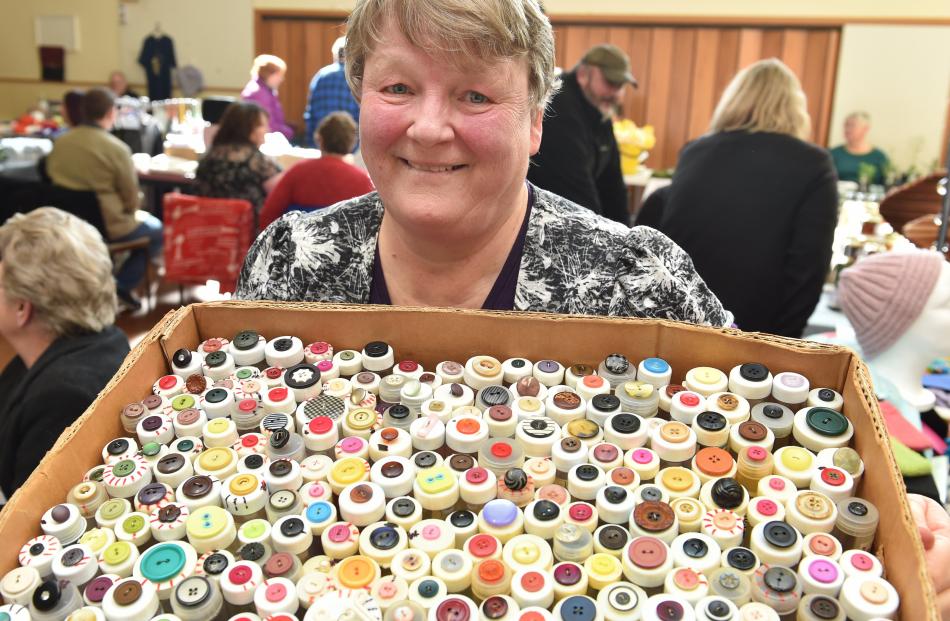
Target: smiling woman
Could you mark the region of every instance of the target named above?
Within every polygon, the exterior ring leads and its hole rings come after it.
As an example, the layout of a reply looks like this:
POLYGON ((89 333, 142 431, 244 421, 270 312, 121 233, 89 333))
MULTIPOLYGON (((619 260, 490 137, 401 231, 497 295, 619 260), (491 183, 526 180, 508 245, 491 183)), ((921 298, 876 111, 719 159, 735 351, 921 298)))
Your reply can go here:
POLYGON ((552 28, 535 0, 359 0, 349 19, 346 48, 347 78, 361 106, 360 136, 364 160, 378 191, 310 214, 289 213, 266 229, 248 253, 236 296, 248 299, 304 300, 537 311, 670 318, 717 325, 729 323, 731 317, 697 275, 688 256, 668 239, 650 228, 627 228, 526 182, 529 160, 540 146, 544 108, 557 87, 552 28))

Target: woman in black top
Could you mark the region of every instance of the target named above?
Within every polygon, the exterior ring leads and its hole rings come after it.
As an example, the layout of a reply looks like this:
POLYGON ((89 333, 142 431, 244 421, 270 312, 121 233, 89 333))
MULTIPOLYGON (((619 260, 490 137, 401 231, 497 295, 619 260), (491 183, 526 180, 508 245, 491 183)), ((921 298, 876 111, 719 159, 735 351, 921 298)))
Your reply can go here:
POLYGON ((830 264, 838 201, 835 170, 827 151, 804 141, 811 129, 804 94, 795 75, 777 59, 763 60, 740 72, 727 87, 715 111, 708 134, 687 145, 681 152, 659 228, 687 251, 700 275, 735 317, 736 325, 745 330, 800 337, 819 299, 830 264))

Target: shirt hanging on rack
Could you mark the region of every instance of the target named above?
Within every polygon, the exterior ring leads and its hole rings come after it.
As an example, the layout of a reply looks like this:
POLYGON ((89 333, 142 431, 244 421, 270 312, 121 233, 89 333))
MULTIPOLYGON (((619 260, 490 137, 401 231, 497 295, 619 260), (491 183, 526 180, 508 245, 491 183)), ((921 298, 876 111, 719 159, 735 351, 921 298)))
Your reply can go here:
POLYGON ((171 69, 177 66, 172 38, 164 35, 160 36, 148 35, 145 39, 137 62, 143 67, 146 73, 149 99, 154 100, 170 99, 172 91, 171 69))

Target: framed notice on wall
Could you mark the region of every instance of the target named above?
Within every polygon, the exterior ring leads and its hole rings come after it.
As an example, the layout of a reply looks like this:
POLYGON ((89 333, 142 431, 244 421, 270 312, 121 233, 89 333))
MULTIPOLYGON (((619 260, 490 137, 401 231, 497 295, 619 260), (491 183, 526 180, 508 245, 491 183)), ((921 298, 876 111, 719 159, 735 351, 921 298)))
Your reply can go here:
POLYGON ((63 48, 65 51, 72 52, 79 50, 80 42, 78 18, 74 16, 37 16, 35 20, 35 29, 36 47, 42 47, 47 46, 63 48))

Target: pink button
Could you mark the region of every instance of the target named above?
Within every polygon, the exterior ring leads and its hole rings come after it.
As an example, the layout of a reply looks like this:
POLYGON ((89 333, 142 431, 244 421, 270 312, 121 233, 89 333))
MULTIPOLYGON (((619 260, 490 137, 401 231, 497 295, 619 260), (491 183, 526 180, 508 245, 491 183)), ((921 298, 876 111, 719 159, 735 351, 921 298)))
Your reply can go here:
POLYGON ((317 355, 326 353, 329 349, 329 345, 325 342, 316 342, 309 345, 310 352, 317 355))
POLYGON ((395 596, 398 592, 396 585, 391 581, 385 581, 378 587, 377 592, 379 596, 386 599, 390 599, 395 596))
POLYGON ((418 365, 415 361, 407 360, 399 363, 398 368, 402 371, 408 373, 412 373, 418 369, 418 365))
POLYGON ((571 518, 576 521, 583 522, 589 520, 593 514, 593 509, 589 504, 583 503, 578 503, 570 505, 568 513, 571 518))
POLYGON ((287 596, 287 590, 282 584, 276 583, 268 586, 265 591, 265 596, 268 602, 275 603, 281 601, 287 596))
POLYGON ((348 526, 343 524, 338 524, 330 528, 328 535, 328 538, 335 543, 340 543, 346 541, 350 538, 350 530, 348 526))
POLYGON ((480 467, 476 467, 468 470, 465 475, 466 477, 466 481, 476 485, 484 482, 488 479, 486 470, 480 467))
POLYGON ((691 407, 695 407, 699 405, 700 401, 699 396, 693 393, 689 392, 681 392, 683 393, 678 393, 677 397, 684 406, 691 407))
POLYGON ((421 533, 424 539, 429 540, 433 540, 438 539, 441 535, 441 529, 437 525, 432 524, 424 526, 421 533))
POLYGON ((758 501, 757 509, 761 515, 766 516, 772 516, 776 514, 777 510, 777 505, 772 500, 766 499, 762 499, 758 501))
POLYGON ((322 360, 317 363, 317 368, 323 373, 330 371, 333 367, 333 362, 329 360, 322 360))
POLYGON ((873 561, 867 554, 861 553, 856 553, 851 558, 851 562, 853 567, 861 571, 868 571, 872 569, 874 565, 873 561))
POLYGON ((786 386, 794 388, 800 387, 805 385, 806 379, 802 376, 796 373, 784 373, 781 378, 781 382, 786 386))
POLYGON ((784 490, 785 486, 784 480, 777 478, 773 478, 769 480, 769 485, 771 489, 778 491, 784 490))
POLYGON ((321 497, 325 495, 325 491, 321 483, 316 482, 309 485, 309 495, 312 497, 321 497))
POLYGON ((632 453, 632 458, 635 463, 642 464, 646 464, 650 463, 653 459, 653 455, 647 450, 641 449, 637 449, 632 453))
POLYGON ((161 389, 166 390, 173 388, 177 383, 177 376, 167 375, 162 377, 159 381, 159 386, 161 389))
POLYGON ((229 571, 228 577, 231 583, 235 585, 242 585, 248 582, 252 577, 252 572, 250 568, 240 565, 233 568, 229 571))
POLYGON ((831 561, 820 559, 812 562, 809 566, 809 575, 815 580, 824 584, 829 584, 834 582, 838 577, 838 569, 831 561))
POLYGON ((765 449, 759 446, 753 446, 748 449, 747 454, 748 458, 753 461, 761 461, 765 459, 767 454, 765 449))
POLYGON ((354 437, 348 437, 340 442, 340 447, 342 451, 349 453, 357 453, 364 447, 364 440, 361 438, 353 436, 354 437))

